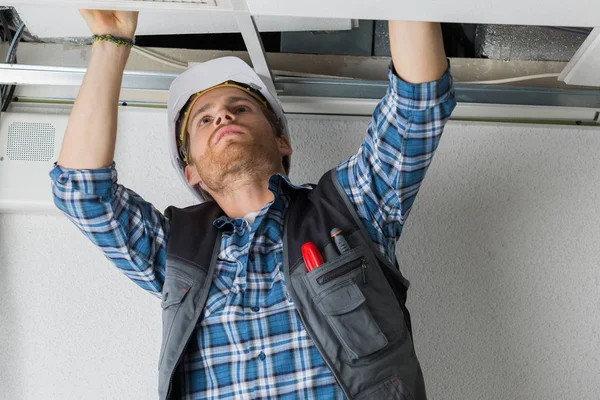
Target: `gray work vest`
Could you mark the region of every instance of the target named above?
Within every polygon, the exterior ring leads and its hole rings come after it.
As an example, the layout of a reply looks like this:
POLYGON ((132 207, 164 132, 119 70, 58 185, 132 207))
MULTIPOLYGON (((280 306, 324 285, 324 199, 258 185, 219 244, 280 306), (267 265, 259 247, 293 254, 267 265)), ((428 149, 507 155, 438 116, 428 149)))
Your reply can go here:
MULTIPOLYGON (((365 228, 332 170, 324 175, 313 189, 293 190, 291 201, 286 213, 283 231, 283 259, 286 284, 303 326, 311 338, 348 399, 362 400, 373 399, 425 400, 426 396, 422 372, 414 351, 409 314, 405 307, 408 283, 402 276, 397 267, 375 248, 365 228), (330 230, 335 227, 342 230, 352 250, 329 260, 311 272, 307 272, 301 253, 302 243, 313 241, 322 254, 331 254, 330 230)), ((221 243, 221 232, 213 226, 213 221, 224 214, 215 202, 210 202, 182 209, 170 207, 164 212, 171 224, 167 250, 166 272, 163 290, 163 336, 159 367, 159 395, 161 400, 178 398, 179 389, 172 378, 180 372, 179 361, 202 314, 213 278, 221 243)))

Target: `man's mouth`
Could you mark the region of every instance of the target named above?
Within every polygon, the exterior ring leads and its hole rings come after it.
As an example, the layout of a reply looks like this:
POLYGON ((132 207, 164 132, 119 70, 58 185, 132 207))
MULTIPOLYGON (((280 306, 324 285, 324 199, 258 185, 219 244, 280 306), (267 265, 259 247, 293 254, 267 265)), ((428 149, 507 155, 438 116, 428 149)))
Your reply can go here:
POLYGON ((228 135, 237 134, 245 134, 239 126, 232 125, 228 125, 220 129, 215 136, 215 140, 214 144, 216 144, 224 137, 228 135))

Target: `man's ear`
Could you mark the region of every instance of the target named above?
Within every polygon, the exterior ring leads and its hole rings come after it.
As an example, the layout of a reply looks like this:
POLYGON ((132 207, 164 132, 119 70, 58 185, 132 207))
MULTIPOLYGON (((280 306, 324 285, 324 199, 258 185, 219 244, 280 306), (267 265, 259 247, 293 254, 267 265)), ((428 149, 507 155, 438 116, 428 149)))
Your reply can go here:
POLYGON ((202 180, 199 175, 195 166, 193 165, 187 165, 185 169, 185 176, 189 186, 193 187, 201 183, 203 181, 202 180))
POLYGON ((289 141, 286 137, 282 136, 279 139, 279 147, 280 153, 282 157, 289 156, 291 156, 293 152, 291 145, 289 141))

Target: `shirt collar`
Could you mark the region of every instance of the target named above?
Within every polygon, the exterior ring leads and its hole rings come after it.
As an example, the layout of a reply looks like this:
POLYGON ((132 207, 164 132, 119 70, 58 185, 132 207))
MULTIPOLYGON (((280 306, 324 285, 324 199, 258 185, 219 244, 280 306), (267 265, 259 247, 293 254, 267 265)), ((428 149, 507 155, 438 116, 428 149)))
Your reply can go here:
POLYGON ((283 174, 274 174, 269 179, 269 189, 275 196, 275 197, 290 193, 296 190, 304 190, 311 189, 310 185, 297 185, 293 184, 287 176, 283 174))
MULTIPOLYGON (((281 174, 274 174, 269 179, 268 189, 274 194, 275 200, 281 196, 288 195, 297 190, 311 190, 311 185, 296 185, 291 182, 288 176, 281 174)), ((242 227, 244 223, 247 223, 244 218, 230 218, 225 215, 213 220, 213 224, 217 229, 226 230, 231 230, 242 227)))

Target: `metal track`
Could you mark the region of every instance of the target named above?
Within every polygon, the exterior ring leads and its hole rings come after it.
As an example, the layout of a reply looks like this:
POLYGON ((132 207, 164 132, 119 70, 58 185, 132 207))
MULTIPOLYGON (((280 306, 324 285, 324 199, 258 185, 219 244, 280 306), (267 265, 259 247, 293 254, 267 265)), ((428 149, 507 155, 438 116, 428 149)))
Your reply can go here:
MULTIPOLYGON (((559 88, 539 88, 481 85, 455 84, 457 101, 466 103, 541 106, 560 107, 600 108, 600 89, 559 88)), ((274 85, 278 95, 288 97, 325 98, 342 98, 348 101, 377 100, 384 96, 388 85, 388 81, 374 81, 341 79, 305 78, 275 76, 274 85)), ((86 69, 82 68, 24 65, 16 64, 0 64, 0 83, 23 85, 81 86, 86 69)), ((142 71, 127 70, 124 74, 122 88, 125 89, 159 91, 168 91, 171 83, 179 74, 170 72, 142 71)))

